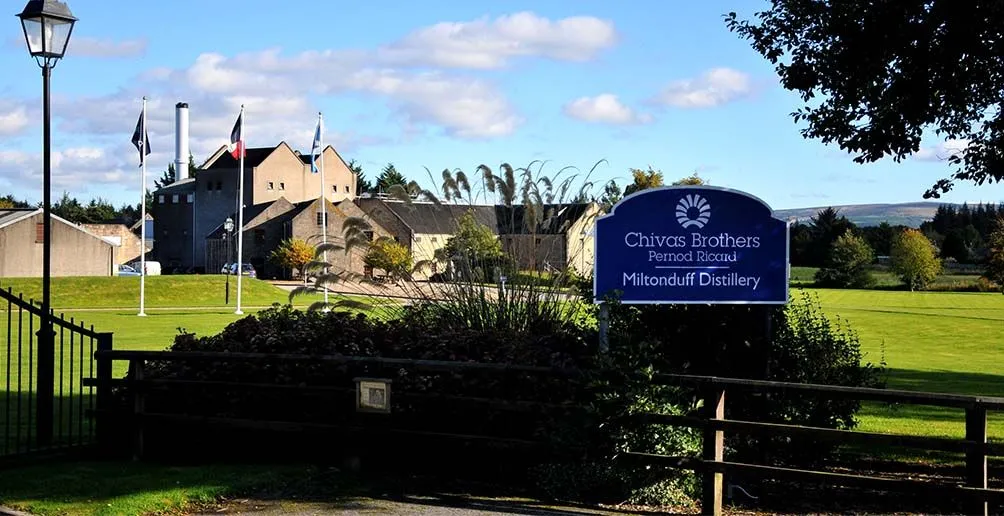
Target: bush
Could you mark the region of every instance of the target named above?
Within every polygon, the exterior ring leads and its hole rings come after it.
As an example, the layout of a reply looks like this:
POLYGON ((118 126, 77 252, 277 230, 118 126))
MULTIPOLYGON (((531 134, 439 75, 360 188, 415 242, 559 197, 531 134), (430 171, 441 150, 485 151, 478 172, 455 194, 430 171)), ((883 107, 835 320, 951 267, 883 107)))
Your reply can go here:
MULTIPOLYGON (((219 351, 219 362, 150 362, 145 373, 148 379, 238 381, 247 384, 346 388, 360 375, 392 379, 393 415, 367 419, 355 412, 352 393, 304 396, 295 390, 268 390, 245 388, 176 390, 148 394, 146 411, 262 421, 280 421, 368 427, 362 434, 296 432, 287 440, 275 434, 163 425, 148 430, 147 445, 153 456, 214 458, 229 453, 240 456, 252 448, 260 459, 271 454, 279 461, 295 456, 321 460, 350 452, 363 454, 363 465, 386 465, 399 473, 408 470, 484 479, 493 482, 522 482, 529 478, 551 496, 601 502, 620 502, 626 499, 651 500, 666 495, 664 502, 683 503, 691 495, 692 475, 673 471, 639 469, 610 461, 614 455, 627 449, 677 455, 696 451, 696 436, 688 429, 652 428, 623 420, 621 416, 640 411, 685 413, 691 400, 682 390, 654 386, 636 374, 645 362, 643 348, 596 356, 596 332, 558 321, 516 332, 507 327, 492 329, 453 326, 451 318, 444 324, 442 307, 422 305, 407 309, 399 320, 382 321, 343 312, 300 311, 278 306, 232 323, 217 335, 201 337, 186 333, 177 336, 171 351, 219 351), (227 353, 269 353, 366 356, 518 364, 582 370, 582 375, 565 376, 467 371, 421 372, 410 368, 312 362, 286 363, 227 361, 227 353), (408 434, 393 434, 391 441, 380 437, 390 428, 441 434, 483 435, 544 442, 545 448, 528 450, 508 444, 480 444, 408 434), (487 403, 464 403, 456 397, 547 403, 553 407, 543 410, 507 411, 487 403), (594 469, 597 481, 583 491, 584 476, 562 477, 567 468, 594 469), (263 439, 270 443, 264 451, 260 444, 263 439)), ((130 399, 121 397, 122 408, 128 410, 130 399)))
POLYGON ((874 280, 868 267, 874 259, 874 253, 865 240, 848 230, 834 241, 826 258, 825 266, 817 271, 815 275, 815 282, 822 287, 849 288, 866 288, 874 285, 874 280))
MULTIPOLYGON (((652 366, 659 372, 746 378, 835 385, 880 387, 883 365, 864 364, 857 337, 844 320, 832 321, 823 315, 815 298, 803 293, 796 294, 787 306, 619 305, 614 302, 610 308, 610 345, 612 350, 621 346, 633 347, 644 341, 652 354, 652 366), (764 353, 766 324, 769 317, 772 330, 769 355, 764 353)), ((736 390, 728 395, 726 418, 813 425, 829 428, 852 428, 855 423, 854 416, 860 407, 859 402, 844 400, 825 401, 802 395, 792 396, 775 395, 761 396, 736 390)), ((737 438, 734 434, 727 441, 736 460, 770 461, 793 464, 815 462, 828 456, 832 449, 799 439, 737 438)), ((590 282, 582 282, 580 291, 591 298, 590 282)))

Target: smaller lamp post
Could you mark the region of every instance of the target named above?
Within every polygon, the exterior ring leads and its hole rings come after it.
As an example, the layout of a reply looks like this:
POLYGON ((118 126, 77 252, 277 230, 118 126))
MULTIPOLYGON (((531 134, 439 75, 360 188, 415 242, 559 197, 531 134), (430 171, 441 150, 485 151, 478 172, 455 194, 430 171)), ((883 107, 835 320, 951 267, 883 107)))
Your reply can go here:
POLYGON ((227 254, 226 287, 225 304, 229 305, 229 282, 230 270, 231 250, 232 232, 234 228, 234 223, 232 218, 228 217, 224 224, 224 238, 227 242, 227 254))

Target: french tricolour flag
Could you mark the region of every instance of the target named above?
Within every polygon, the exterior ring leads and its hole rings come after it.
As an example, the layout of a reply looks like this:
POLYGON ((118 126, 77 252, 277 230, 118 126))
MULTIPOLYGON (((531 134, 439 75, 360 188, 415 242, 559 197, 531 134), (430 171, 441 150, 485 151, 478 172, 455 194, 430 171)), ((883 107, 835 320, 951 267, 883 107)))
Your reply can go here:
POLYGON ((243 124, 243 105, 240 112, 240 113, 231 133, 230 142, 231 142, 227 149, 236 160, 243 155, 246 155, 246 151, 244 139, 243 124))

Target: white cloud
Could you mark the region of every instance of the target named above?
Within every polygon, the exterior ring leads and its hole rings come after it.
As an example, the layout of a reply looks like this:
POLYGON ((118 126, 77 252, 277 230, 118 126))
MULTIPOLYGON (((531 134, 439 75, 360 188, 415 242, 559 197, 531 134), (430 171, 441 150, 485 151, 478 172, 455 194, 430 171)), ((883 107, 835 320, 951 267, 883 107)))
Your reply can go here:
POLYGON ((648 114, 639 114, 621 102, 616 95, 606 93, 593 97, 581 97, 566 104, 563 109, 566 115, 583 121, 613 124, 625 124, 644 123, 652 120, 648 114))
MULTIPOLYGON (((156 178, 173 158, 175 103, 186 102, 190 105, 190 147, 198 163, 227 143, 241 104, 246 105, 245 133, 250 146, 272 146, 284 140, 295 149, 308 151, 316 118, 318 100, 327 97, 363 97, 384 105, 400 125, 402 134, 364 135, 326 115, 327 140, 345 154, 346 146, 385 143, 390 137, 402 138, 434 130, 460 139, 484 139, 510 136, 524 121, 508 98, 490 79, 460 70, 498 69, 518 59, 537 58, 576 62, 592 59, 616 43, 617 34, 611 22, 591 17, 549 19, 525 12, 456 23, 442 23, 417 30, 392 43, 367 49, 327 49, 288 53, 276 47, 233 55, 208 51, 180 68, 155 63, 117 91, 86 97, 53 96, 53 112, 57 130, 77 148, 59 154, 58 182, 72 191, 82 191, 90 184, 137 176, 138 155, 129 140, 141 109, 141 97, 148 96, 148 125, 153 153, 148 159, 151 178, 156 178)), ((144 54, 147 42, 73 39, 70 51, 82 56, 125 57, 144 54)), ((33 191, 40 172, 34 155, 0 156, 0 180, 14 181, 33 191)), ((21 112, 0 102, 0 135, 37 118, 30 109, 21 112)))
POLYGON ((931 146, 921 146, 919 150, 912 155, 913 159, 924 161, 941 162, 947 160, 952 156, 960 153, 964 151, 968 145, 968 140, 958 139, 949 139, 931 146))
POLYGON ((752 82, 748 74, 729 68, 714 68, 695 78, 673 81, 656 97, 655 101, 664 105, 681 108, 708 108, 723 105, 747 96, 753 92, 752 82))
POLYGON ((491 69, 504 67, 512 58, 537 56, 566 61, 586 61, 594 58, 602 51, 613 46, 617 40, 617 34, 612 22, 589 16, 581 16, 552 20, 538 16, 531 12, 520 12, 492 19, 484 18, 467 22, 444 22, 415 31, 398 41, 379 49, 377 55, 381 61, 389 64, 426 65, 458 68, 491 69))
POLYGON ((28 111, 25 106, 12 105, 0 102, 0 136, 13 136, 19 134, 29 126, 29 120, 28 111))
MULTIPOLYGON (((71 191, 77 190, 82 183, 100 187, 121 184, 131 173, 139 183, 140 175, 136 168, 130 168, 122 157, 109 154, 104 148, 90 147, 74 147, 59 151, 53 151, 51 156, 52 170, 53 196, 63 189, 71 191)), ((0 180, 14 187, 16 192, 26 192, 25 197, 37 198, 41 196, 42 178, 42 158, 40 152, 18 151, 0 151, 0 180)))
POLYGON ((146 39, 115 41, 90 37, 75 37, 70 40, 67 49, 67 55, 103 58, 116 58, 139 57, 146 54, 148 43, 146 39))

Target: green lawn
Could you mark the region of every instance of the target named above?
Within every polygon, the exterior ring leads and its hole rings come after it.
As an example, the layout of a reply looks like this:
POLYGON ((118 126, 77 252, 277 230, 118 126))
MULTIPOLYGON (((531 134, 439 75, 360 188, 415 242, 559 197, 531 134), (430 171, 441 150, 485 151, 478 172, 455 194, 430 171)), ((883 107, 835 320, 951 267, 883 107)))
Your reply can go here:
MULTIPOLYGON (((940 275, 934 280, 932 288, 939 290, 949 290, 954 287, 967 287, 975 284, 981 276, 973 274, 962 274, 950 273, 940 275)), ((900 278, 886 267, 880 266, 875 266, 872 272, 875 283, 874 287, 878 289, 889 290, 900 288, 905 288, 900 278)), ((790 282, 793 287, 812 287, 815 281, 814 277, 819 268, 813 267, 792 266, 790 272, 790 282)))
POLYGON ((175 513, 195 505, 213 503, 223 496, 240 494, 270 486, 282 485, 304 477, 309 467, 277 465, 258 466, 254 465, 175 467, 144 463, 94 463, 48 464, 0 471, 0 504, 41 515, 129 515, 175 513))
MULTIPOLYGON (((877 363, 884 357, 888 368, 888 387, 913 390, 1004 396, 1004 295, 989 293, 923 292, 819 289, 809 291, 817 293, 827 315, 845 318, 859 334, 867 360, 877 363)), ((867 403, 862 412, 860 430, 960 437, 964 434, 963 410, 920 406, 889 406, 877 403, 867 403)), ((990 415, 989 434, 994 440, 1004 440, 1004 417, 997 412, 990 415)))
MULTIPOLYGON (((139 306, 140 288, 140 277, 60 277, 53 278, 51 288, 52 304, 55 310, 75 308, 130 308, 139 306)), ((146 277, 145 302, 147 307, 225 307, 227 279, 226 275, 162 275, 146 277)), ((288 303, 288 293, 262 280, 242 278, 242 306, 268 306, 275 302, 288 303)), ((13 292, 38 301, 41 297, 41 280, 37 278, 0 278, 0 289, 12 288, 13 292)), ((230 305, 234 305, 236 298, 236 277, 230 277, 230 305)), ((318 299, 306 300, 309 296, 305 296, 303 301, 296 301, 305 305, 318 299)))

